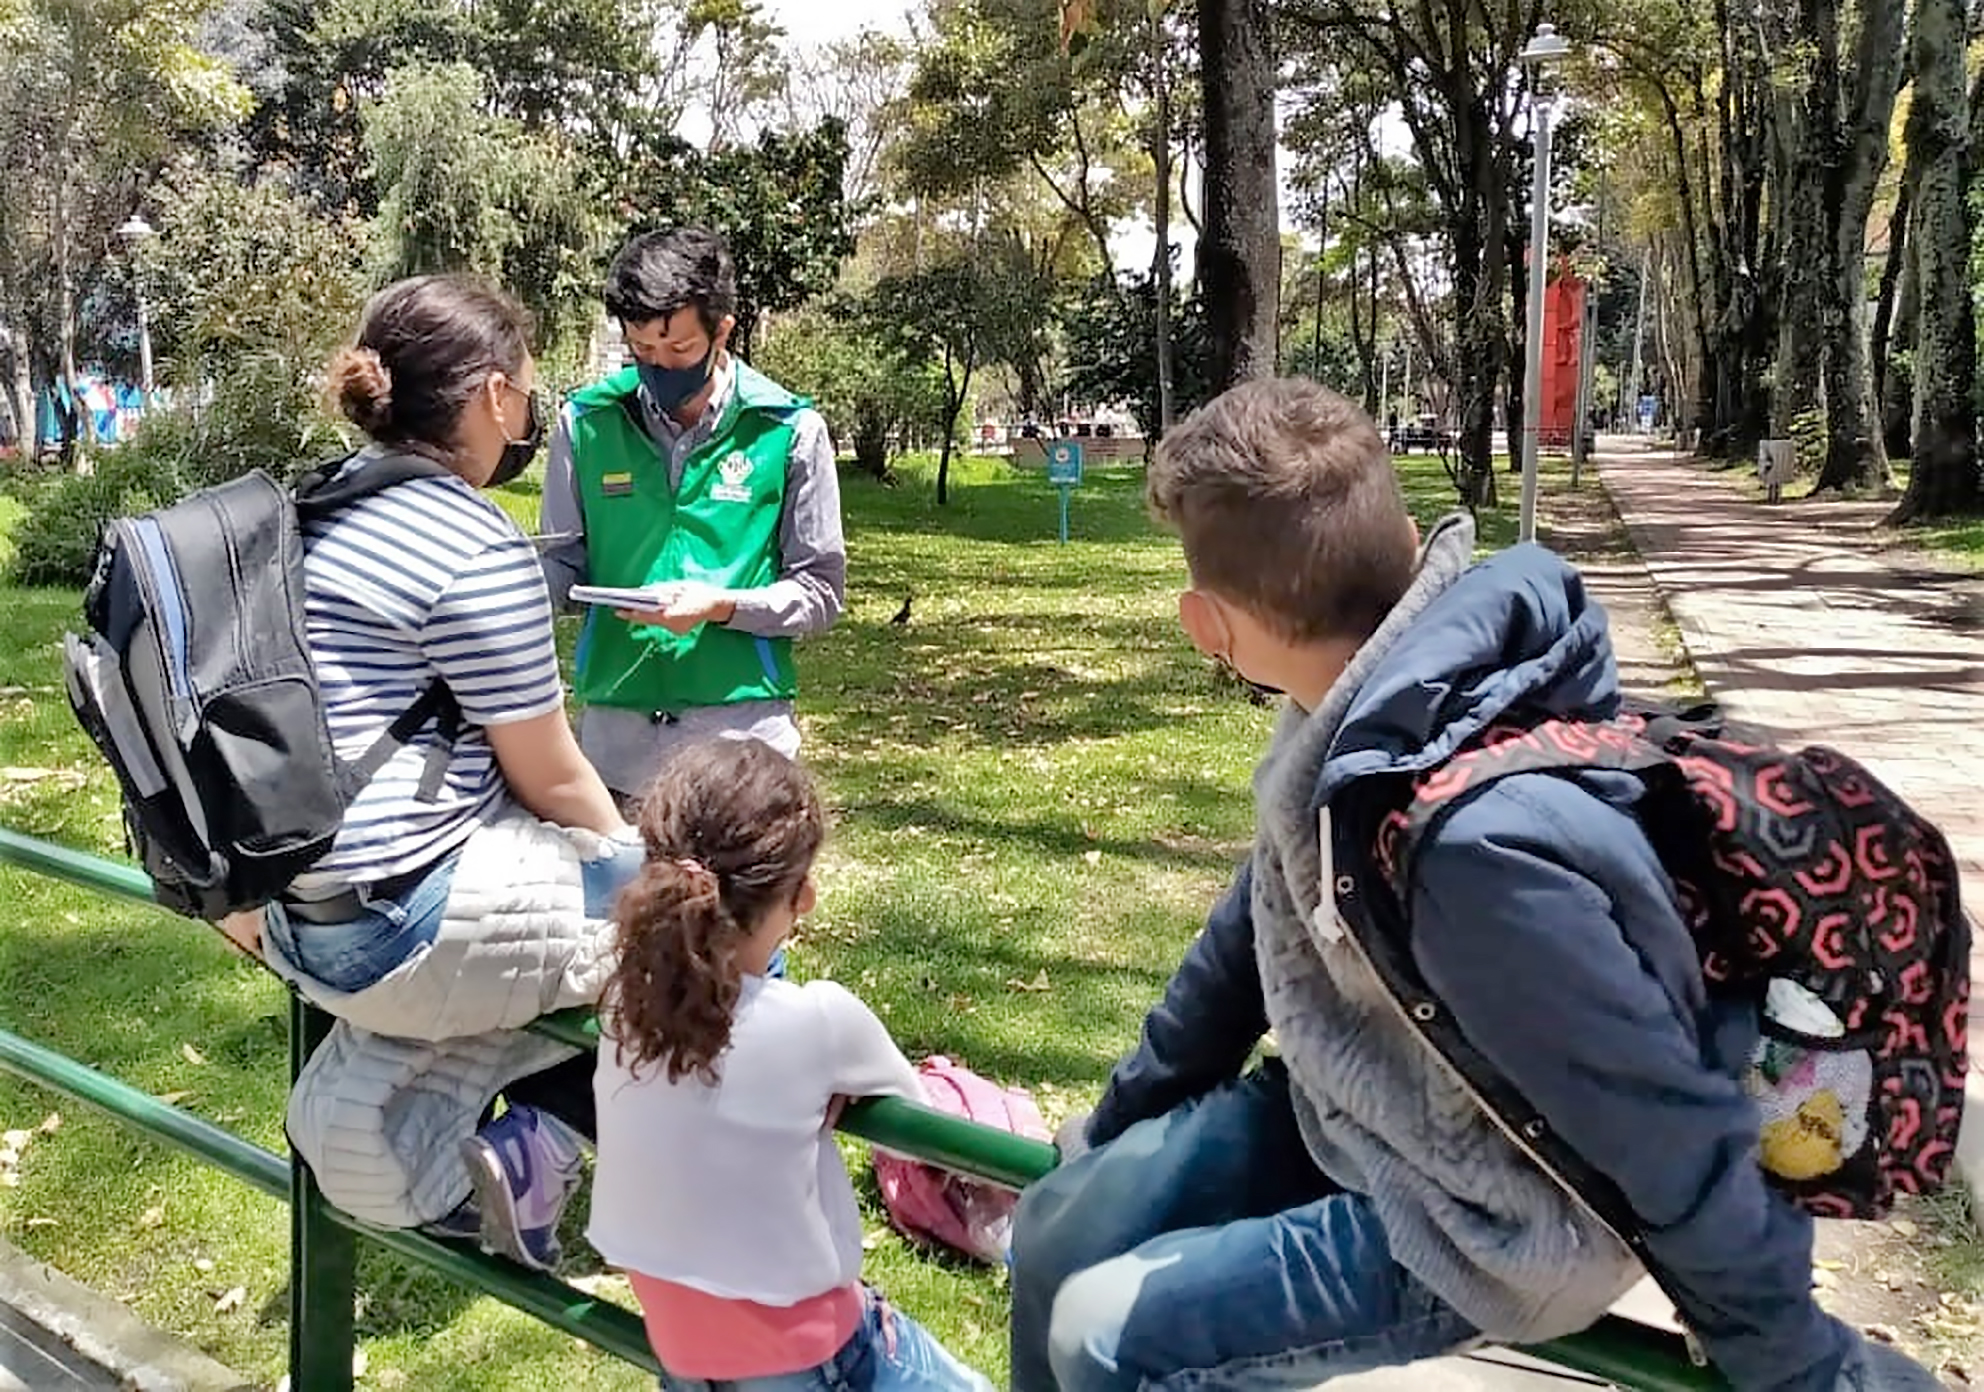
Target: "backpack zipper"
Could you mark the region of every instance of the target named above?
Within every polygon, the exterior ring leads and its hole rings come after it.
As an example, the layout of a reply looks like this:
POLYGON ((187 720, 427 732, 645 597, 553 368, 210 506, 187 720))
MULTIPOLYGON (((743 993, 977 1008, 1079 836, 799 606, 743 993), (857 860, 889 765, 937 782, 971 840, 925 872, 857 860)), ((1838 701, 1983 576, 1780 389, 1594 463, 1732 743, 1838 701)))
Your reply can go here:
MULTIPOLYGON (((1410 1010, 1393 990, 1383 973, 1379 972, 1355 929, 1342 934, 1379 987, 1382 995, 1405 1026, 1507 1140, 1594 1221, 1627 1248, 1659 1286, 1643 1244, 1628 1237, 1603 1216, 1527 1139, 1492 1106, 1474 1085, 1427 1036, 1424 1025, 1436 1017, 1439 1007, 1428 1001, 1410 1010)), ((1692 1365, 1701 1369, 1710 1366, 1708 1356, 1693 1326, 1670 1296, 1692 1365)))

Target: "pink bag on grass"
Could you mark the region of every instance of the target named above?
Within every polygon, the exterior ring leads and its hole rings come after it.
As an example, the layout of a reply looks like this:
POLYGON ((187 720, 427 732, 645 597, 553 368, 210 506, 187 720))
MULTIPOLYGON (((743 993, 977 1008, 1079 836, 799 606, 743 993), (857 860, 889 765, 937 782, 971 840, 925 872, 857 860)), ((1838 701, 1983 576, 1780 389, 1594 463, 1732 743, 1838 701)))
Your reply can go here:
MULTIPOLYGON (((1002 1186, 960 1177, 930 1165, 877 1149, 872 1156, 881 1195, 892 1223, 911 1239, 939 1244, 987 1262, 1003 1263, 1010 1241, 1011 1220, 1019 1196, 1002 1186)), ((1052 1136, 1030 1095, 1024 1089, 1003 1087, 942 1056, 930 1056, 918 1066, 929 1104, 936 1110, 1041 1141, 1052 1141, 1052 1136)))

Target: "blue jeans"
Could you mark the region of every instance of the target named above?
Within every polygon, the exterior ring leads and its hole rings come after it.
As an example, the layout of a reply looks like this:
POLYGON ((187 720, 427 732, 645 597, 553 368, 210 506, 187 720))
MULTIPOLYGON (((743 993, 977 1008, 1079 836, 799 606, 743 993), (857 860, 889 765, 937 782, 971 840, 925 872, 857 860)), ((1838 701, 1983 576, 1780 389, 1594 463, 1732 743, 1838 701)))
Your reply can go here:
POLYGON ((395 898, 373 898, 362 885, 356 890, 364 910, 357 918, 337 924, 318 924, 291 918, 279 903, 271 905, 265 919, 265 931, 293 964, 322 984, 342 992, 356 992, 370 986, 407 960, 418 948, 432 941, 439 929, 453 881, 456 857, 451 855, 438 862, 421 880, 395 898))
POLYGON ((721 1381, 663 1375, 660 1386, 667 1392, 992 1392, 991 1382, 953 1357, 926 1329, 870 1292, 862 1324, 836 1354, 822 1365, 795 1373, 721 1381))
MULTIPOLYGON (((362 886, 356 891, 365 911, 357 918, 338 924, 315 924, 292 919, 277 903, 266 916, 265 929, 292 963, 326 986, 348 993, 366 989, 397 968, 438 934, 452 886, 457 855, 448 855, 415 884, 395 898, 372 898, 362 886)), ((588 918, 608 917, 618 892, 638 874, 644 855, 641 845, 616 845, 611 855, 581 864, 584 910, 588 918)))
POLYGON ((1362 1196, 1339 1190, 1313 1166, 1300 1140, 1282 1067, 1276 1064, 1130 1129, 1112 1142, 1070 1162, 1027 1189, 1016 1216, 1013 1250, 1012 1383, 1015 1392, 1096 1392, 1143 1388, 1312 1387, 1331 1378, 1450 1353, 1480 1339, 1476 1329, 1393 1261, 1377 1214, 1362 1196))

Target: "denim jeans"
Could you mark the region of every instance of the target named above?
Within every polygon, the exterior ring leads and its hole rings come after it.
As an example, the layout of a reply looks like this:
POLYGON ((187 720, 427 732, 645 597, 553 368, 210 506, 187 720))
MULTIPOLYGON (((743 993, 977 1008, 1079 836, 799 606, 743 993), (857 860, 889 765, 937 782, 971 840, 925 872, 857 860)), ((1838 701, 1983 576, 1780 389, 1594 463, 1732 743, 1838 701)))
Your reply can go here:
POLYGON ((667 1392, 992 1392, 991 1382, 953 1357, 926 1329, 870 1292, 862 1325, 832 1358, 817 1367, 789 1374, 718 1381, 663 1375, 660 1386, 667 1392))
POLYGON ((418 948, 432 941, 439 929, 453 881, 456 857, 451 855, 436 863, 418 882, 395 898, 372 898, 362 885, 356 892, 365 909, 357 918, 337 924, 318 924, 291 918, 278 903, 270 905, 264 929, 290 961, 321 984, 346 993, 368 988, 408 959, 418 948))
MULTIPOLYGON (((394 898, 370 898, 363 886, 357 891, 365 912, 350 922, 317 925, 293 919, 277 905, 271 905, 264 927, 287 957, 317 981, 338 991, 356 992, 369 987, 397 968, 438 933, 452 887, 457 856, 451 855, 438 862, 420 881, 394 898)), ((642 846, 616 844, 611 855, 581 863, 584 912, 588 918, 607 918, 619 891, 637 875, 643 860, 642 846)))
POLYGON ((1364 1197, 1337 1189, 1309 1161, 1294 1120, 1285 1071, 1273 1062, 1261 1071, 1129 1129, 1114 1141, 1064 1165, 1028 1189, 1017 1212, 1013 1250, 1012 1382, 1015 1392, 1097 1392, 1143 1388, 1312 1387, 1331 1378, 1450 1353, 1478 1341, 1478 1332, 1393 1260, 1376 1213, 1364 1197))

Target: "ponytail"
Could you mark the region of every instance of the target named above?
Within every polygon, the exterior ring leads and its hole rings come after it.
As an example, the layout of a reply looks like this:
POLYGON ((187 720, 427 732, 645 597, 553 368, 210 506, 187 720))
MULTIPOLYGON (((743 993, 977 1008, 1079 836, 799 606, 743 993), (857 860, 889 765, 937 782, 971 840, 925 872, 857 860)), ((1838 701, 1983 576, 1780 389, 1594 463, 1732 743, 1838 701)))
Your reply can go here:
POLYGON ((744 973, 738 955, 775 909, 793 906, 817 855, 825 833, 824 812, 810 778, 796 763, 754 739, 717 739, 688 747, 669 761, 644 800, 639 820, 647 858, 639 875, 622 893, 615 908, 617 960, 602 997, 602 1013, 619 1061, 637 1076, 645 1065, 660 1064, 671 1084, 690 1077, 715 1086, 718 1061, 728 1046, 744 973))
POLYGON ((743 977, 736 955, 750 931, 726 909, 716 874, 693 859, 650 858, 619 899, 616 964, 601 997, 619 1061, 637 1076, 643 1066, 660 1063, 670 1083, 691 1076, 712 1085, 717 1081, 715 1063, 727 1047, 743 977))

